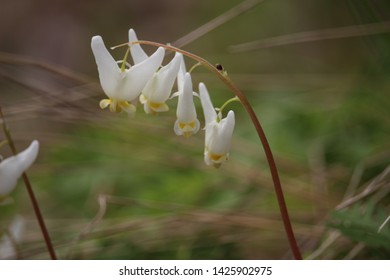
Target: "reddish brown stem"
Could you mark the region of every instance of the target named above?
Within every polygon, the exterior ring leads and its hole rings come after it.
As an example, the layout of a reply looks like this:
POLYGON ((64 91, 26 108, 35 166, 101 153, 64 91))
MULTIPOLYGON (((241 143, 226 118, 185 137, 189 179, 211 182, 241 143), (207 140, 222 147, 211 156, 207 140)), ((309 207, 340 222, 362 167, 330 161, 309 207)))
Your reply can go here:
POLYGON ((218 69, 206 60, 198 56, 191 53, 172 46, 149 41, 138 41, 136 42, 131 42, 119 45, 113 48, 134 44, 143 44, 161 47, 172 51, 181 53, 197 61, 214 73, 218 76, 240 100, 245 109, 249 115, 262 144, 270 170, 279 207, 285 230, 289 243, 291 249, 295 259, 300 260, 302 259, 302 257, 293 231, 286 204, 283 191, 281 184, 277 167, 270 147, 263 129, 257 116, 249 102, 245 96, 231 81, 225 72, 218 69))
POLYGON ((262 144, 265 153, 272 177, 280 211, 284 225, 291 249, 295 259, 301 260, 302 258, 292 227, 287 208, 277 168, 272 152, 265 134, 259 121, 252 107, 245 96, 231 83, 227 83, 224 81, 228 86, 230 88, 234 91, 249 115, 256 130, 262 144), (240 94, 236 93, 240 92, 240 94))

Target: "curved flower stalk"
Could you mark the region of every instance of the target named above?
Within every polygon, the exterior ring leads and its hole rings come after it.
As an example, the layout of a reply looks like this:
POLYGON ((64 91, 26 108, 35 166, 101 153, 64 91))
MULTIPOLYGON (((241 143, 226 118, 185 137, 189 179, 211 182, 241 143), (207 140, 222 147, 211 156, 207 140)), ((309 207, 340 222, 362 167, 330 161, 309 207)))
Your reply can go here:
MULTIPOLYGON (((199 65, 203 65, 218 77, 237 97, 247 112, 251 120, 261 142, 270 170, 278 203, 286 234, 293 254, 296 259, 303 259, 293 231, 286 204, 283 191, 281 184, 277 167, 269 144, 267 138, 256 114, 246 97, 235 84, 231 81, 223 67, 217 67, 201 57, 173 46, 149 41, 133 41, 133 44, 141 44, 152 45, 158 47, 163 47, 168 50, 180 53, 197 61, 199 65)), ((211 163, 218 167, 222 162, 227 159, 231 136, 234 126, 234 112, 229 112, 225 122, 221 117, 221 111, 217 114, 213 107, 206 88, 201 83, 201 99, 206 121, 206 139, 205 158, 206 163, 211 163), (215 152, 213 151, 215 143, 220 144, 219 150, 215 152), (214 122, 217 123, 217 129, 209 128, 215 126, 214 122), (211 146, 211 139, 215 139, 211 146), (209 127, 207 124, 214 124, 209 127), (220 157, 215 157, 214 153, 220 157)), ((129 42, 114 47, 129 46, 129 42)), ((178 85, 180 90, 181 79, 178 78, 178 85)))
POLYGON ((130 102, 134 101, 140 94, 142 90, 153 75, 153 74, 160 66, 164 57, 165 51, 163 48, 158 48, 156 52, 146 59, 132 66, 128 69, 121 69, 108 51, 104 44, 103 40, 101 36, 94 36, 91 41, 91 45, 98 69, 100 81, 103 90, 110 99, 104 99, 100 101, 100 107, 103 109, 109 106, 110 111, 117 112, 125 111, 130 114, 134 114, 137 108, 132 104, 130 102))
POLYGON ((14 156, 12 156, 4 160, 0 164, 0 201, 6 198, 8 194, 12 192, 16 185, 19 178, 32 164, 35 160, 38 154, 39 148, 39 142, 35 139, 28 148, 14 156))
POLYGON ((205 141, 204 160, 207 165, 212 165, 217 168, 228 159, 231 143, 232 136, 235 124, 235 116, 233 111, 229 111, 227 117, 222 119, 222 117, 218 114, 216 112, 213 106, 206 87, 203 83, 199 83, 199 89, 200 97, 206 123, 205 128, 205 141))
POLYGON ((178 74, 181 63, 183 59, 182 54, 176 53, 174 58, 168 64, 161 68, 155 73, 153 75, 146 85, 142 92, 140 96, 140 102, 144 105, 144 109, 146 113, 151 114, 155 114, 160 112, 164 112, 170 110, 166 102, 169 98, 171 94, 172 88, 178 74))
MULTIPOLYGON (((182 85, 180 81, 180 87, 178 82, 179 91, 178 93, 177 118, 174 126, 174 130, 177 135, 182 135, 187 138, 196 133, 197 133, 200 127, 200 123, 197 117, 195 106, 193 100, 193 90, 191 77, 189 73, 185 73, 183 84, 182 85)), ((178 79, 179 82, 179 76, 178 79)))

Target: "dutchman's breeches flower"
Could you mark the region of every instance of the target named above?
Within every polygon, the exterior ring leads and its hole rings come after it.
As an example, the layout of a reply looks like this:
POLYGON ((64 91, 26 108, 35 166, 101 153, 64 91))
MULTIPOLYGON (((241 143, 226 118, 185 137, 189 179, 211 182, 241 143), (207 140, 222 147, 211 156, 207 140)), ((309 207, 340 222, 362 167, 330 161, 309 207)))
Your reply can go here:
POLYGON ((174 57, 169 64, 161 68, 155 73, 153 75, 144 88, 140 97, 140 102, 144 105, 144 109, 146 113, 157 114, 155 113, 168 111, 169 109, 168 105, 165 103, 169 98, 171 94, 172 88, 178 74, 182 59, 183 59, 182 54, 176 53, 174 57))
POLYGON ((12 156, 0 162, 0 201, 4 199, 15 187, 17 183, 18 178, 30 167, 35 160, 38 154, 39 148, 39 141, 34 140, 28 148, 14 156, 12 156))
MULTIPOLYGON (((129 42, 119 46, 128 46, 124 61, 116 62, 110 54, 100 36, 93 37, 91 44, 97 65, 102 89, 109 98, 101 100, 100 105, 102 109, 108 107, 114 112, 126 111, 131 114, 135 112, 135 106, 130 103, 138 99, 144 105, 144 109, 147 114, 155 114, 170 110, 166 102, 173 97, 178 97, 176 114, 177 119, 174 125, 174 132, 187 138, 199 131, 200 126, 193 98, 199 95, 194 92, 190 73, 187 73, 183 56, 181 52, 177 51, 173 59, 165 66, 161 66, 165 53, 164 48, 158 48, 156 52, 150 56, 143 50, 141 44, 155 44, 151 42, 139 41, 134 30, 130 29, 128 34, 129 42), (131 54, 134 65, 126 67, 128 54, 131 54), (177 92, 171 95, 174 81, 177 80, 177 92)), ((228 100, 218 111, 214 108, 205 85, 201 82, 199 85, 200 96, 205 118, 205 142, 204 159, 206 164, 218 167, 228 159, 233 131, 235 123, 234 111, 229 111, 226 118, 222 118, 224 107, 235 99, 228 100)), ((189 72, 200 64, 196 63, 189 72)))
POLYGON ((228 159, 235 122, 235 116, 233 111, 229 111, 227 117, 223 119, 218 123, 216 122, 206 125, 206 133, 205 154, 204 152, 205 160, 206 165, 213 165, 218 168, 222 163, 228 159))
POLYGON ((193 93, 191 77, 189 73, 186 73, 184 77, 184 82, 181 88, 181 92, 178 92, 177 119, 174 126, 174 130, 177 135, 182 135, 187 138, 194 134, 198 132, 200 125, 199 121, 197 117, 195 106, 193 100, 193 93))
POLYGON ((17 244, 20 244, 26 227, 26 222, 24 218, 20 216, 16 216, 12 221, 8 227, 5 233, 0 240, 0 260, 9 259, 17 259, 18 255, 18 246, 14 246, 17 244))
POLYGON ((136 108, 131 102, 137 99, 144 87, 156 71, 160 66, 164 57, 165 51, 163 48, 158 48, 156 52, 149 57, 127 69, 124 67, 119 67, 117 62, 113 58, 105 46, 103 40, 100 36, 94 36, 91 41, 91 45, 98 69, 100 81, 103 90, 109 98, 101 100, 100 107, 103 108, 109 107, 112 112, 116 112, 125 111, 131 114, 135 112, 136 108))
POLYGON ((212 165, 218 168, 222 163, 228 159, 231 143, 232 136, 235 124, 235 116, 233 111, 229 111, 227 117, 223 119, 216 112, 211 102, 206 86, 202 83, 199 83, 199 89, 200 97, 204 113, 206 123, 205 130, 205 143, 204 160, 207 165, 212 165))

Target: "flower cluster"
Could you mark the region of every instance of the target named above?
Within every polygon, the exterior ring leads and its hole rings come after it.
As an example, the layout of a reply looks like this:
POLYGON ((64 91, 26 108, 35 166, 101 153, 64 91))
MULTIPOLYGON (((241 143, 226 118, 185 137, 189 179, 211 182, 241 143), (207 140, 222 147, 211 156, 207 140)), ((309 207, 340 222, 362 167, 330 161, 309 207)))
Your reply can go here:
POLYGON ((39 142, 35 140, 30 144, 30 146, 23 151, 0 162, 0 203, 2 203, 12 191, 15 187, 17 183, 18 178, 30 167, 35 160, 38 154, 39 148, 39 142))
POLYGON ((104 92, 108 98, 100 101, 100 105, 102 109, 109 107, 111 112, 119 112, 124 111, 134 116, 137 101, 143 104, 145 113, 153 115, 170 110, 167 103, 171 98, 178 97, 176 114, 177 119, 174 125, 174 132, 178 135, 188 138, 199 131, 200 125, 194 103, 194 96, 199 97, 202 105, 205 121, 205 143, 204 158, 207 165, 219 166, 228 159, 232 135, 235 123, 234 111, 229 111, 226 117, 222 118, 222 110, 217 111, 212 104, 207 88, 203 83, 199 83, 199 94, 194 92, 191 75, 187 71, 182 53, 176 52, 174 57, 168 64, 161 66, 166 52, 161 46, 150 56, 144 52, 133 29, 129 29, 129 47, 123 60, 117 61, 111 56, 100 36, 94 36, 90 42, 97 66, 101 85, 104 92), (133 65, 128 64, 127 60, 129 53, 133 61, 133 65), (172 93, 176 79, 178 92, 172 93))

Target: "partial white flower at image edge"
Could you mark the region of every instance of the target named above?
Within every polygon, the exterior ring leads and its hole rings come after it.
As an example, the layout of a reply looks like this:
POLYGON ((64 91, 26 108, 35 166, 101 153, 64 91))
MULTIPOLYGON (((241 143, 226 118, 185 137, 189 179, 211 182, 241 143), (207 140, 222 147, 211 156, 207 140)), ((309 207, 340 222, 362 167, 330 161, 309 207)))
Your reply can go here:
POLYGON ((3 234, 2 238, 0 240, 0 259, 15 259, 17 256, 17 250, 16 246, 22 241, 23 234, 25 230, 26 224, 26 223, 25 219, 21 216, 16 216, 12 221, 9 226, 6 234, 3 234))
POLYGON ((14 156, 7 158, 0 162, 0 202, 8 196, 8 194, 12 192, 16 185, 19 178, 32 164, 36 159, 38 154, 39 148, 39 142, 35 139, 26 149, 14 156))

